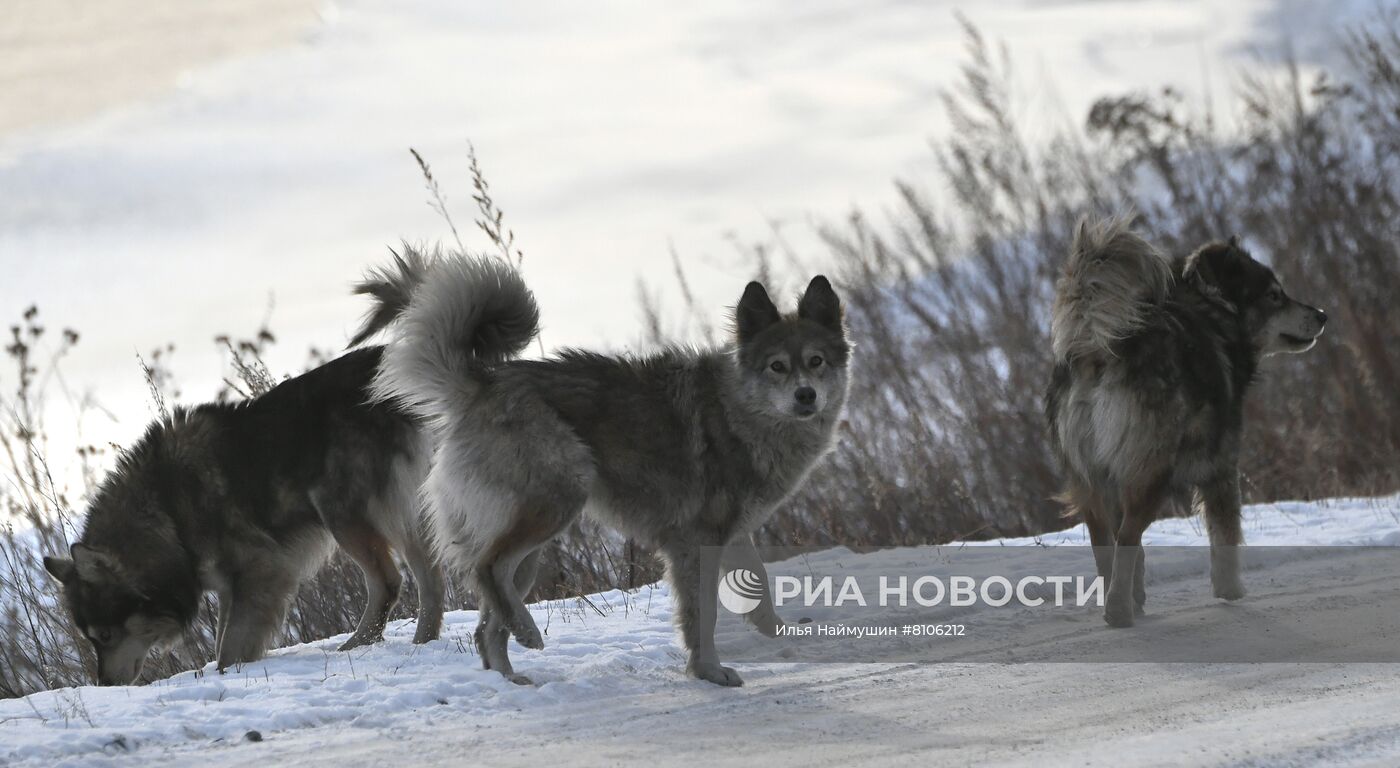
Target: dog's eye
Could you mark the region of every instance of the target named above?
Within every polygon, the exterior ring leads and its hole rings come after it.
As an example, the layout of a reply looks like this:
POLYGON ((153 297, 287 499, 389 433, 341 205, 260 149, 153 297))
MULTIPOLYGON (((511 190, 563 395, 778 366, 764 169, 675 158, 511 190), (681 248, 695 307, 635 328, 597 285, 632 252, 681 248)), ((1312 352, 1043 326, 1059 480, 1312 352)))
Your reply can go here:
POLYGON ((101 629, 96 634, 96 641, 100 644, 105 645, 110 643, 112 638, 112 631, 109 629, 101 629))
POLYGON ((1269 291, 1268 298, 1271 303, 1276 304, 1281 304, 1283 300, 1283 293, 1281 289, 1274 287, 1269 291))
POLYGON ((822 357, 814 355, 809 359, 808 364, 809 368, 816 368, 822 365, 824 361, 822 357))
POLYGON ((770 365, 770 369, 778 373, 787 373, 787 365, 781 361, 773 361, 770 365))

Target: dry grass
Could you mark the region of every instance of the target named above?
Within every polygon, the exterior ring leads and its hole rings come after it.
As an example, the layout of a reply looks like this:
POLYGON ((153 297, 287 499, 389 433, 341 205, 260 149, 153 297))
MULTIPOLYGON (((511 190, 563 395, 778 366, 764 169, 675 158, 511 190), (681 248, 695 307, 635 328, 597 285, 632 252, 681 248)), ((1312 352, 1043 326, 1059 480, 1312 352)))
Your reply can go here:
POLYGON ((1066 525, 1051 499, 1060 482, 1043 428, 1042 401, 1051 368, 1048 307, 1072 223, 1082 214, 1137 209, 1154 237, 1175 253, 1237 233, 1256 254, 1270 260, 1293 295, 1326 308, 1333 319, 1320 346, 1306 355, 1270 358, 1251 397, 1242 468, 1249 501, 1393 492, 1400 483, 1400 347, 1390 341, 1400 322, 1400 216, 1396 167, 1400 159, 1400 26, 1392 12, 1350 36, 1347 71, 1305 83, 1295 70, 1282 79, 1250 78, 1239 93, 1240 129, 1225 136, 1206 118, 1189 117, 1174 91, 1100 99, 1080 131, 1062 132, 1044 145, 1030 145, 1012 116, 1006 68, 972 27, 968 29, 969 60, 961 88, 944 97, 955 131, 937 149, 947 200, 937 206, 901 184, 902 213, 895 224, 877 228, 858 215, 824 233, 847 299, 862 369, 851 398, 849 425, 833 460, 763 531, 772 543, 918 543, 1037 533, 1066 525))

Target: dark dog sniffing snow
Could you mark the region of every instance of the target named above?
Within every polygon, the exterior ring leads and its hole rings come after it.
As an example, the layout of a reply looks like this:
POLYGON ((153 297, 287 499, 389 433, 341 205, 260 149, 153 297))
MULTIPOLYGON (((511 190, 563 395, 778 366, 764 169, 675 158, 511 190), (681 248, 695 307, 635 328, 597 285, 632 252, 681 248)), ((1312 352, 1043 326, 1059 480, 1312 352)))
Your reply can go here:
POLYGON ((83 532, 67 558, 45 557, 45 568, 63 584, 66 603, 76 625, 94 645, 100 684, 125 684, 135 681, 150 650, 174 643, 195 618, 204 592, 218 593, 217 661, 220 669, 261 658, 281 626, 299 583, 318 569, 338 544, 362 568, 369 599, 356 631, 342 649, 378 641, 403 581, 390 551, 402 552, 419 586, 420 610, 416 642, 437 638, 441 620, 444 581, 425 543, 417 493, 429 460, 421 425, 393 406, 369 403, 367 389, 380 362, 381 348, 358 350, 281 384, 251 401, 234 405, 214 404, 179 410, 152 425, 104 481, 90 504, 83 532))
POLYGON ((1323 331, 1326 314, 1287 296, 1272 270, 1252 258, 1235 239, 1206 245, 1184 258, 1170 259, 1132 230, 1128 218, 1079 223, 1053 308, 1052 335, 1056 363, 1046 405, 1051 439, 1068 481, 1064 496, 1070 514, 1082 514, 1094 546, 1098 571, 1108 582, 1105 617, 1110 626, 1130 626, 1145 602, 1142 534, 1169 500, 1179 493, 1192 492, 1205 519, 1211 544, 1211 571, 1215 596, 1232 601, 1245 595, 1237 556, 1242 537, 1238 469, 1244 398, 1263 356, 1309 350, 1323 331))
MULTIPOLYGON (((708 350, 672 349, 640 358, 569 350, 541 361, 512 360, 536 334, 539 310, 519 274, 503 261, 460 256, 427 257, 410 249, 389 268, 373 273, 359 289, 379 300, 358 339, 391 325, 395 328, 374 388, 380 397, 404 405, 432 423, 439 444, 425 489, 440 556, 471 579, 483 605, 475 640, 485 666, 521 683, 506 653, 509 635, 528 648, 542 648, 542 637, 522 599, 532 587, 540 549, 585 512, 655 549, 664 558, 677 603, 676 612, 691 675, 723 685, 741 685, 739 674, 720 663, 713 639, 721 562, 767 576, 749 535, 831 448, 847 390, 850 353, 839 299, 825 277, 812 279, 793 316, 782 316, 759 283, 749 283, 735 311, 736 339, 730 347, 708 350)), ((775 634, 781 623, 768 599, 746 617, 763 631, 775 634)))

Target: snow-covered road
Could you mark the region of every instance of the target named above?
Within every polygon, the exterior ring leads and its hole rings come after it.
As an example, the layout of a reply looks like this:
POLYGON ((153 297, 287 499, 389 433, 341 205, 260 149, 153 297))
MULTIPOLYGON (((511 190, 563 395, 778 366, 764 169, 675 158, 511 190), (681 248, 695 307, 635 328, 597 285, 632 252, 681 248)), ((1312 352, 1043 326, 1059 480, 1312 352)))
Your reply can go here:
MULTIPOLYGON (((1393 765, 1400 761, 1400 668, 1384 663, 1144 663, 738 664, 747 679, 744 689, 724 690, 684 678, 669 622, 670 604, 663 587, 628 594, 616 592, 573 601, 537 605, 536 617, 549 634, 544 652, 513 650, 519 669, 535 677, 538 687, 519 688, 479 669, 468 642, 474 614, 451 613, 444 639, 424 648, 410 645, 411 625, 395 625, 386 644, 349 654, 333 652, 334 639, 283 650, 235 674, 189 673, 142 688, 70 689, 0 703, 0 764, 86 763, 98 758, 118 764, 539 765, 555 766, 660 763, 825 765, 852 762, 1073 765, 1313 765, 1393 765)), ((1214 631, 1262 638, 1302 617, 1334 616, 1343 635, 1360 604, 1395 613, 1398 588, 1394 579, 1365 579, 1365 558, 1354 572, 1327 558, 1264 558, 1245 574, 1252 596, 1231 606, 1212 599, 1206 574, 1179 569, 1149 551, 1149 617, 1132 630, 1108 630, 1094 608, 1068 609, 1054 621, 1026 625, 1015 640, 1027 657, 1092 660, 1113 644, 1148 635, 1187 646, 1214 631), (1350 583, 1345 600, 1319 600, 1316 583, 1350 583)), ((1247 509, 1247 531, 1256 545, 1395 544, 1400 538, 1400 497, 1268 505, 1247 509)), ((1200 544, 1203 537, 1195 520, 1161 522, 1151 533, 1156 545, 1200 544)), ((816 554, 858 571, 900 556, 900 549, 871 554, 816 554)), ((1071 546, 1083 540, 1074 529, 1037 543, 1071 546)), ((747 632, 730 617, 721 632, 747 632)))
POLYGON ((668 685, 649 693, 576 705, 553 703, 490 722, 445 719, 430 727, 377 731, 342 726, 291 734, 283 740, 220 749, 182 748, 141 759, 149 765, 204 761, 234 763, 294 760, 303 765, 363 766, 392 764, 509 766, 688 765, 859 765, 864 764, 1082 766, 1087 765, 1396 765, 1400 760, 1400 680, 1393 665, 1227 665, 1057 664, 1038 666, 972 664, 968 665, 804 666, 750 677, 750 686, 731 693, 668 685))

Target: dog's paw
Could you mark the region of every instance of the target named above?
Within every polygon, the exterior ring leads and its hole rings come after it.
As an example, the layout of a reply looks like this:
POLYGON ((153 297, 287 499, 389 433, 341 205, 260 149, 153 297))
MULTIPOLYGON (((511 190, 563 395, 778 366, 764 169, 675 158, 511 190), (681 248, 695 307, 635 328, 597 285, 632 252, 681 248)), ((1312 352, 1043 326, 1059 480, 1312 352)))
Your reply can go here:
POLYGON ((784 621, 774 613, 760 617, 754 617, 752 613, 747 618, 748 622, 758 631, 762 634, 770 638, 776 638, 786 625, 784 621))
POLYGON ((738 687, 743 685, 743 680, 734 669, 715 663, 691 664, 686 671, 693 677, 726 687, 738 687))
POLYGON ((534 684, 533 680, 529 677, 523 674, 513 672, 509 673, 501 673, 511 683, 521 686, 533 686, 534 684))
POLYGON ((378 636, 362 636, 355 634, 349 638, 336 649, 342 652, 351 650, 376 643, 382 640, 382 635, 378 636))
POLYGON ((1213 586, 1213 592, 1215 597, 1229 601, 1239 600, 1247 595, 1247 590, 1237 579, 1231 582, 1218 583, 1213 586))
POLYGON ((542 635, 539 629, 532 624, 529 626, 517 627, 512 633, 517 642, 522 646, 529 649, 540 650, 544 648, 544 643, 542 635))
POLYGON ((1117 628, 1124 628, 1133 627, 1135 620, 1134 609, 1131 605, 1125 606, 1120 606, 1111 604, 1105 609, 1104 616, 1104 620, 1109 626, 1117 628))

